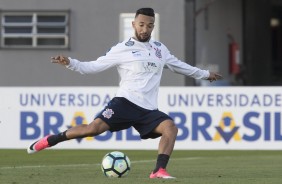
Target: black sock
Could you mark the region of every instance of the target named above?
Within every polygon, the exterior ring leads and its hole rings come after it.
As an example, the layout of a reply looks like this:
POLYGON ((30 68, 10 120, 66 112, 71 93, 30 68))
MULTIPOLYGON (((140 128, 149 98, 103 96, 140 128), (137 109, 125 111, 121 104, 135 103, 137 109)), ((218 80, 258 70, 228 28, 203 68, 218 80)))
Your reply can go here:
POLYGON ((52 135, 49 137, 47 139, 49 146, 53 146, 60 142, 62 142, 68 140, 66 136, 66 131, 65 131, 63 132, 62 132, 56 135, 52 135))
POLYGON ((162 168, 165 169, 169 160, 170 156, 165 154, 159 154, 157 160, 156 166, 153 172, 154 173, 158 171, 160 169, 158 168, 162 168))

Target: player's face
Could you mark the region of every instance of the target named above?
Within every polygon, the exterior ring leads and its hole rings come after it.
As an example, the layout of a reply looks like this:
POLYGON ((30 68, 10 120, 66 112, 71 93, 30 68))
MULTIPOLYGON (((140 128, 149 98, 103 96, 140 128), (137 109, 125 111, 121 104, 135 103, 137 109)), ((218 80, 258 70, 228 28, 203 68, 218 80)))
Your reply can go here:
POLYGON ((140 14, 139 14, 132 23, 132 25, 135 31, 135 38, 141 42, 145 42, 149 40, 151 36, 152 30, 153 32, 155 18, 153 17, 140 14))

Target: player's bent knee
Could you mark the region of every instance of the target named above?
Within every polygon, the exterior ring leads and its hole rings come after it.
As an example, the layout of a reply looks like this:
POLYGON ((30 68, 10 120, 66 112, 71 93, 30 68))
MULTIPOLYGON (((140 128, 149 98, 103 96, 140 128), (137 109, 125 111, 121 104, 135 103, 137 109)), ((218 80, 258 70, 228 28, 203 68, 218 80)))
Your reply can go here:
POLYGON ((178 132, 178 129, 174 123, 171 127, 171 132, 174 133, 172 134, 176 136, 178 132))
POLYGON ((172 120, 166 120, 164 121, 157 126, 154 130, 154 132, 163 135, 161 136, 176 137, 177 133, 178 133, 178 129, 172 120))
POLYGON ((178 128, 176 126, 173 122, 174 121, 169 121, 169 122, 165 128, 165 131, 163 132, 168 132, 168 134, 175 136, 176 136, 178 132, 178 128))

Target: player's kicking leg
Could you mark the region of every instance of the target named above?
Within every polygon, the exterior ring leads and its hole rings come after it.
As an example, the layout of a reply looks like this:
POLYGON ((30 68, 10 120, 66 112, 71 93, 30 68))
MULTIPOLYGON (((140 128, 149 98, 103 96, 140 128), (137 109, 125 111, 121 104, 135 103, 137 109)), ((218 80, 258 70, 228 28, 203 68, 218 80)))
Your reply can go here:
POLYGON ((104 121, 99 118, 97 118, 92 122, 88 125, 84 125, 84 124, 73 127, 64 132, 60 133, 56 135, 48 135, 38 140, 33 143, 27 148, 27 152, 30 154, 35 153, 55 145, 58 143, 68 140, 78 138, 82 138, 90 136, 95 136, 100 134, 108 130, 109 130, 109 126, 104 121))
POLYGON ((166 167, 169 160, 169 158, 173 150, 178 130, 177 128, 171 120, 165 120, 155 128, 154 132, 162 135, 159 143, 158 156, 156 166, 154 170, 150 175, 149 178, 153 179, 154 178, 172 179, 176 178, 172 176, 166 171, 166 167))

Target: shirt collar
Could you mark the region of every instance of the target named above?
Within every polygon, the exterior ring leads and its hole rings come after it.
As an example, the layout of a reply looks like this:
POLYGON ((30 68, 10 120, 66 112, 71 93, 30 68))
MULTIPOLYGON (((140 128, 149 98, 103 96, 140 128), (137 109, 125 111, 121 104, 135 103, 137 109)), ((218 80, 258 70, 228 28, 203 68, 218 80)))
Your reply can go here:
POLYGON ((131 37, 130 40, 135 41, 139 43, 148 44, 149 43, 152 47, 153 45, 154 41, 151 37, 149 40, 150 41, 145 42, 141 42, 137 40, 133 37, 131 37))

